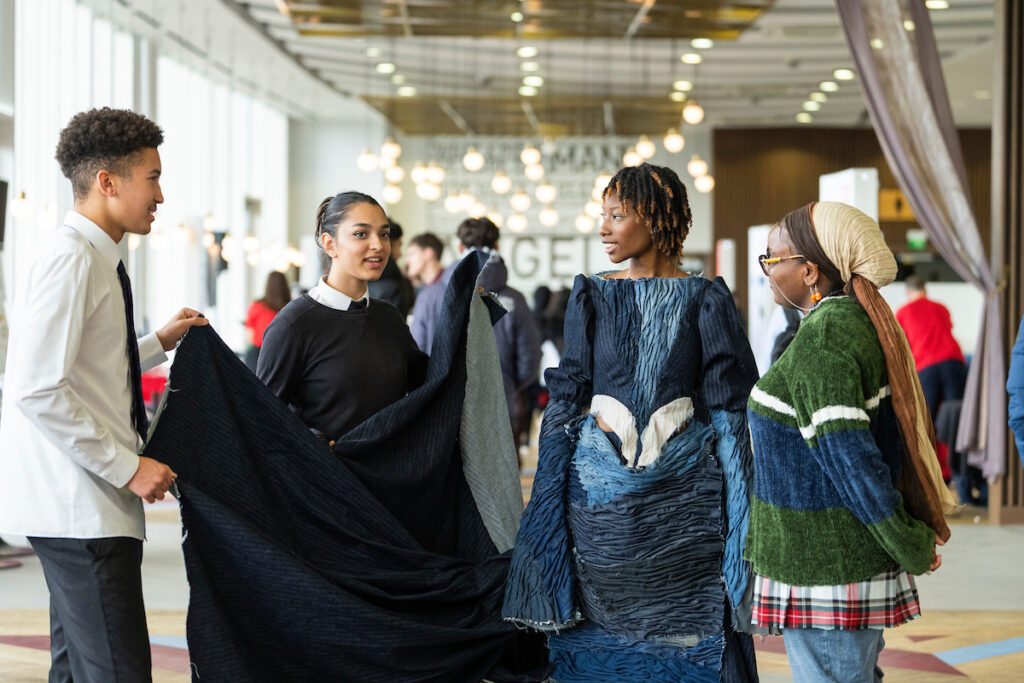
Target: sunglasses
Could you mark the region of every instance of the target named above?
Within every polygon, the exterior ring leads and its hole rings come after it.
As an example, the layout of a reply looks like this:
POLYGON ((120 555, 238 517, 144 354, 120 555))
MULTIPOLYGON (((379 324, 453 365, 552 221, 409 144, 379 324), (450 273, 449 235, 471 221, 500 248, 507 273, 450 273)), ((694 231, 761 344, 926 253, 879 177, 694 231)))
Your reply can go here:
POLYGON ((770 257, 766 254, 762 254, 758 256, 758 262, 762 270, 766 276, 770 275, 771 266, 786 260, 797 259, 804 259, 804 255, 793 255, 785 257, 770 257))

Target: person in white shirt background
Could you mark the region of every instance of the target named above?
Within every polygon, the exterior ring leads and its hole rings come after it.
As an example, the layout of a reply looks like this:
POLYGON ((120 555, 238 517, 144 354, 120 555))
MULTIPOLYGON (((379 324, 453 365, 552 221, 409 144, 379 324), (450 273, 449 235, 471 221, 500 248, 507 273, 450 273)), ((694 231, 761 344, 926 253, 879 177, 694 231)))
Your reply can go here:
POLYGON ((56 158, 74 190, 75 206, 14 294, 0 436, 0 532, 27 536, 40 559, 50 595, 51 637, 51 681, 151 681, 150 649, 141 586, 141 564, 145 525, 142 502, 162 499, 176 476, 166 465, 138 454, 147 429, 140 384, 141 371, 158 365, 190 327, 208 323, 198 312, 184 307, 161 329, 136 341, 129 283, 117 246, 125 234, 147 235, 163 197, 160 188, 162 130, 151 121, 130 111, 102 108, 75 115, 61 133, 56 158))

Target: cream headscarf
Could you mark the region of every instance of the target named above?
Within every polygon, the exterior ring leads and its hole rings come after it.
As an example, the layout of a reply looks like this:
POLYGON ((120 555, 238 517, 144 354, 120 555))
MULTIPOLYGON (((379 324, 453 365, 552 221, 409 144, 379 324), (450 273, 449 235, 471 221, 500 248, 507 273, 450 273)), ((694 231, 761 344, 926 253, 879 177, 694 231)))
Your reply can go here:
POLYGON ((870 217, 855 207, 837 202, 816 202, 812 208, 812 220, 818 240, 824 252, 840 272, 843 282, 849 282, 853 273, 857 273, 879 288, 886 286, 894 280, 897 273, 897 263, 883 236, 878 224, 870 217))
POLYGON ((943 481, 935 450, 934 429, 906 337, 889 307, 877 290, 893 281, 897 272, 897 264, 876 221, 854 207, 838 202, 819 202, 811 206, 811 218, 820 246, 847 284, 845 289, 867 310, 877 331, 885 354, 894 408, 898 417, 910 460, 904 463, 901 485, 908 511, 927 523, 945 540, 950 534, 942 516, 955 510, 957 505, 943 481))

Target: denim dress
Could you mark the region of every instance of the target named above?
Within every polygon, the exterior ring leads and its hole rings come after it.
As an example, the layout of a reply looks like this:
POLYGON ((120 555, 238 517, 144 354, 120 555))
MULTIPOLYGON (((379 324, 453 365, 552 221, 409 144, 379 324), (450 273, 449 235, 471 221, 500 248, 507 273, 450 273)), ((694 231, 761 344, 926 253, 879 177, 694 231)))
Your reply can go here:
POLYGON ((723 281, 699 277, 626 280, 578 276, 568 305, 563 359, 546 377, 551 397, 542 425, 538 469, 531 498, 516 541, 502 615, 511 622, 548 633, 555 681, 681 681, 757 680, 752 641, 743 631, 750 629, 750 566, 742 559, 747 527, 752 466, 745 412, 746 399, 758 373, 732 297, 723 281), (598 416, 611 432, 598 427, 598 416))

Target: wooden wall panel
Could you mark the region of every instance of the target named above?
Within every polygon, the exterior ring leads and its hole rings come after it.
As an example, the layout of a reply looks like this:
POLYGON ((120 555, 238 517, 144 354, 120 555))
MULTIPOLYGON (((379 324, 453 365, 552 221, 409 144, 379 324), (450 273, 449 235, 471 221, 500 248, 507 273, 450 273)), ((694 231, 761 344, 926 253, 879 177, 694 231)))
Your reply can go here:
MULTIPOLYGON (((712 172, 716 181, 714 193, 714 239, 733 238, 737 243, 737 301, 746 311, 746 259, 757 257, 747 253, 746 237, 749 226, 774 223, 791 210, 818 199, 818 176, 854 167, 873 167, 879 170, 880 188, 898 188, 872 129, 801 128, 784 129, 719 129, 714 132, 712 172)), ((989 247, 991 230, 991 132, 987 129, 970 129, 959 131, 974 205, 986 251, 989 247)), ((897 251, 905 249, 905 230, 916 226, 912 223, 883 222, 881 226, 891 247, 897 251)))

